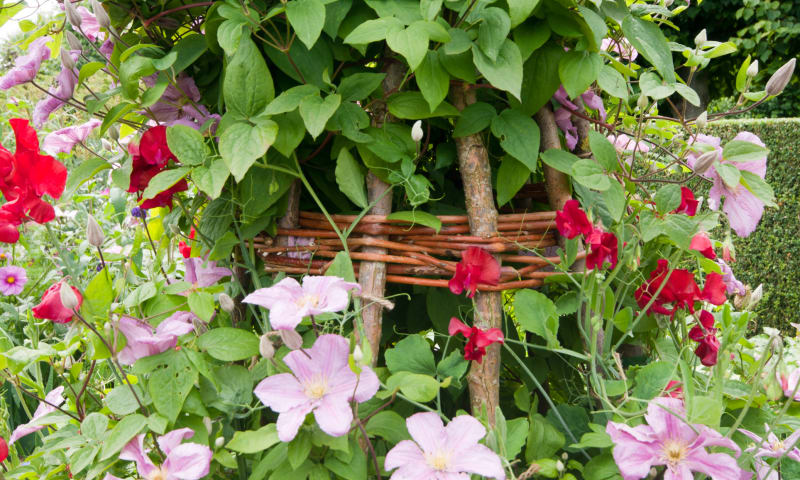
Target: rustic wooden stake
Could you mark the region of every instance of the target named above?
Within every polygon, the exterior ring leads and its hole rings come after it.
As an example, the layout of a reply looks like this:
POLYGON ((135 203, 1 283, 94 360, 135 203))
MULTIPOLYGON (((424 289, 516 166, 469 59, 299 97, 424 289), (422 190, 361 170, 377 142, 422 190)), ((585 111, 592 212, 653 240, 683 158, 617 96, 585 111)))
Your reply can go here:
MULTIPOLYGON (((488 237, 497 232, 498 220, 498 213, 495 207, 488 153, 480 135, 475 134, 455 139, 459 164, 465 195, 465 199, 471 234, 475 236, 488 237)), ((499 403, 500 345, 494 344, 487 347, 487 352, 481 363, 473 361, 468 376, 471 408, 474 415, 479 415, 485 407, 490 424, 494 424, 495 410, 499 403)), ((502 301, 500 292, 478 292, 475 296, 475 312, 474 325, 484 330, 502 326, 502 301)), ((457 109, 462 110, 476 101, 475 92, 467 84, 459 83, 451 86, 451 98, 457 109)))
MULTIPOLYGON (((563 209, 565 203, 572 198, 571 193, 570 182, 567 175, 543 163, 543 171, 545 179, 546 189, 549 204, 552 210, 557 211, 563 209)), ((540 129, 541 135, 541 149, 544 151, 550 149, 561 149, 561 143, 558 134, 558 129, 556 124, 551 106, 547 104, 536 113, 535 119, 540 129)))

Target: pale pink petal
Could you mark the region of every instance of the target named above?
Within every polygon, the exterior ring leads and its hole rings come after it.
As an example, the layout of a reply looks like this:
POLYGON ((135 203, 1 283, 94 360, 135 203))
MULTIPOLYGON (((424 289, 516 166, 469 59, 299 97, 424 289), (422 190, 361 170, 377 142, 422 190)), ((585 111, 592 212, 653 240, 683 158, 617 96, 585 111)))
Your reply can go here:
POLYGON ((441 419, 437 413, 433 412, 424 412, 414 414, 407 418, 406 423, 409 433, 423 451, 430 453, 435 452, 444 446, 447 440, 447 436, 445 428, 441 419))
POLYGON ((652 442, 657 440, 655 433, 651 427, 647 425, 639 425, 635 427, 631 427, 625 424, 613 422, 608 422, 606 430, 614 443, 627 442, 625 441, 652 442))
POLYGON ((313 381, 315 376, 320 376, 330 382, 335 380, 320 374, 320 372, 325 366, 316 359, 320 358, 314 353, 313 349, 303 351, 299 350, 295 350, 290 352, 284 356, 283 361, 292 371, 294 375, 301 384, 305 384, 313 381))
POLYGON ((311 403, 305 403, 279 414, 276 424, 279 439, 284 442, 289 442, 296 436, 299 429, 305 419, 307 414, 311 412, 312 408, 311 403))
POLYGON ((346 400, 332 396, 326 395, 314 410, 314 415, 318 425, 323 431, 332 436, 336 437, 346 435, 350 428, 353 418, 353 413, 351 407, 346 400))
POLYGON ((723 206, 723 210, 726 214, 732 229, 741 237, 747 237, 754 231, 760 221, 764 211, 764 203, 760 200, 742 185, 740 183, 734 191, 727 190, 725 200, 723 206))
MULTIPOLYGON (((765 154, 762 158, 751 162, 739 162, 734 164, 738 169, 749 171, 758 175, 763 179, 766 175, 767 163, 767 155, 765 154)), ((762 140, 757 136, 750 132, 744 131, 736 135, 733 140, 745 141, 756 144, 761 147, 767 147, 762 140)))
POLYGON ((388 471, 408 465, 422 465, 426 464, 426 460, 422 451, 417 444, 410 440, 402 440, 393 447, 386 455, 384 463, 384 469, 388 471))
POLYGON ((657 463, 661 454, 656 442, 642 442, 635 438, 632 433, 642 433, 637 431, 640 427, 632 428, 613 422, 607 422, 606 431, 611 437, 614 444, 612 455, 622 475, 625 480, 638 480, 647 476, 651 467, 657 463))
POLYGON ((231 275, 233 273, 227 268, 217 266, 215 261, 206 261, 205 259, 197 257, 184 258, 186 270, 184 279, 188 282, 200 287, 207 287, 216 284, 220 279, 231 275))
POLYGON ((47 35, 36 39, 29 45, 27 54, 19 57, 15 60, 15 66, 10 69, 0 80, 0 90, 6 90, 14 86, 29 82, 35 78, 40 68, 42 62, 50 57, 51 53, 50 49, 45 45, 53 39, 47 35))
MULTIPOLYGON (((680 464, 673 469, 671 468, 666 468, 664 476, 664 480, 694 480, 694 476, 691 470, 688 466, 684 464, 680 464)), ((731 480, 735 480, 734 477, 730 477, 731 480)))
POLYGON ((326 334, 317 338, 309 353, 312 358, 314 363, 320 367, 320 371, 324 378, 329 379, 340 380, 344 383, 348 383, 351 379, 355 381, 355 375, 350 369, 348 364, 349 350, 349 341, 340 335, 326 334), (344 377, 340 379, 333 378, 341 372, 344 377), (350 371, 350 375, 346 374, 350 371))
POLYGON ((168 457, 172 449, 180 445, 183 440, 190 438, 194 435, 194 431, 189 428, 180 428, 182 429, 177 429, 158 437, 157 441, 160 448, 168 457))
POLYGON ((27 424, 17 426, 9 438, 8 444, 11 445, 17 441, 18 439, 45 428, 44 425, 35 426, 31 426, 27 424))
POLYGON ((686 416, 685 408, 682 400, 669 397, 660 397, 650 401, 645 417, 649 426, 652 428, 656 436, 660 438, 666 438, 683 439, 688 444, 695 439, 696 435, 693 430, 684 420, 686 416))
POLYGON ((462 448, 470 448, 484 437, 486 433, 484 426, 476 419, 469 415, 460 415, 451 420, 445 428, 446 436, 446 442, 445 447, 447 450, 456 451, 462 448))
POLYGON ((192 323, 192 319, 197 317, 193 313, 185 311, 177 311, 161 322, 156 329, 156 336, 163 337, 170 336, 177 337, 183 335, 192 331, 194 327, 192 323))
POLYGON ((207 446, 195 443, 187 443, 176 446, 167 456, 164 466, 167 472, 167 478, 164 480, 198 480, 208 475, 210 464, 213 454, 211 450, 207 446))
MULTIPOLYGON (((502 463, 498 455, 486 446, 478 444, 474 444, 470 448, 459 451, 459 455, 454 455, 447 468, 452 471, 473 473, 486 477, 502 480, 506 478, 502 463)), ((469 441, 465 439, 465 443, 469 441)))
POLYGON ((292 303, 303 295, 303 290, 299 283, 293 277, 287 277, 276 284, 270 287, 259 289, 248 295, 243 300, 244 303, 252 303, 270 309, 277 304, 290 302, 292 303))
POLYGON ((302 320, 308 313, 306 308, 300 309, 294 302, 285 302, 274 304, 269 313, 269 319, 271 327, 276 330, 293 330, 302 320))
POLYGON ((336 312, 344 310, 347 306, 349 302, 348 290, 355 290, 360 291, 360 285, 356 283, 346 282, 342 278, 333 276, 306 276, 303 280, 303 290, 305 295, 313 296, 319 298, 319 304, 311 308, 310 314, 317 314, 325 312, 336 312))
POLYGON ((304 404, 310 404, 310 400, 305 393, 303 387, 293 375, 288 373, 283 373, 268 377, 261 381, 254 390, 254 394, 262 403, 278 413, 285 412, 304 404))
POLYGON ((147 455, 147 450, 143 448, 144 434, 140 434, 135 437, 123 447, 119 455, 120 460, 136 461, 138 474, 147 477, 152 471, 156 470, 156 467, 147 455))
POLYGON ((42 144, 42 150, 53 156, 58 153, 70 153, 76 144, 85 142, 92 130, 100 126, 102 122, 98 119, 92 119, 81 125, 67 127, 48 134, 45 138, 42 144))
MULTIPOLYGON (((696 449, 690 451, 687 457, 682 461, 691 471, 702 473, 713 479, 737 479, 741 478, 742 471, 739 467, 735 458, 729 455, 722 453, 717 453, 709 454, 701 449, 696 449)), ((694 477, 687 477, 690 480, 694 477)))
POLYGON ((697 436, 697 439, 693 445, 694 448, 707 447, 723 447, 731 450, 735 452, 737 456, 741 453, 739 446, 732 440, 721 435, 720 433, 713 429, 703 425, 695 425, 694 427, 699 431, 700 435, 697 436))
POLYGON ((124 480, 120 478, 113 475, 109 473, 107 473, 103 478, 103 480, 124 480))
POLYGON ((373 397, 377 392, 380 386, 380 382, 377 376, 373 370, 367 366, 363 366, 359 378, 354 398, 353 399, 360 403, 365 402, 373 397))

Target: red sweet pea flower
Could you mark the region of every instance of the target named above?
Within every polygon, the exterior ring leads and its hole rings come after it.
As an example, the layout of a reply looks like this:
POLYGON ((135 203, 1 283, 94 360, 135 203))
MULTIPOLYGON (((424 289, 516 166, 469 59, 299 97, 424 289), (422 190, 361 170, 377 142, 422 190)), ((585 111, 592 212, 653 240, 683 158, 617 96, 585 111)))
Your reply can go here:
POLYGON ((448 329, 449 335, 453 336, 460 332, 467 340, 464 351, 464 358, 469 361, 474 360, 481 364, 483 356, 486 354, 486 347, 493 343, 504 343, 504 336, 502 331, 498 328, 490 328, 487 332, 477 327, 470 327, 465 324, 455 317, 452 317, 448 329))
POLYGON ((593 227, 586 214, 581 208, 577 200, 572 199, 566 202, 562 210, 556 213, 556 225, 560 235, 568 239, 572 239, 580 235, 588 236, 592 233, 593 227))
POLYGON ((683 269, 676 269, 667 277, 669 267, 667 259, 659 259, 657 268, 650 274, 650 278, 636 290, 634 296, 640 308, 644 308, 655 295, 662 284, 666 283, 649 309, 648 313, 657 313, 672 316, 681 308, 687 308, 690 312, 694 312, 694 301, 700 298, 701 293, 691 273, 683 269))
POLYGON ((496 259, 487 252, 478 247, 469 247, 462 255, 462 260, 457 264, 455 274, 448 284, 451 291, 456 295, 461 294, 465 289, 468 292, 467 297, 473 297, 477 288, 478 284, 497 285, 500 277, 500 266, 496 259))
MULTIPOLYGON (((178 247, 180 252, 184 258, 191 258, 191 249, 192 249, 191 245, 183 241, 179 241, 178 247)), ((191 227, 189 237, 190 241, 194 239, 196 233, 194 227, 191 227)))
POLYGON ((699 252, 707 258, 712 260, 716 258, 716 255, 713 246, 709 237, 706 232, 698 232, 692 239, 690 243, 690 249, 695 250, 699 252))
POLYGON ((716 329, 712 327, 714 326, 714 315, 704 310, 700 314, 700 324, 693 327, 689 333, 689 337, 693 340, 700 343, 695 350, 695 354, 701 359, 701 363, 706 366, 714 366, 717 362, 717 358, 720 345, 719 341, 716 337, 716 329))
POLYGON ((9 449, 7 443, 3 437, 0 437, 0 463, 2 463, 8 457, 9 449))
POLYGON ((683 399, 683 392, 682 387, 680 382, 674 380, 670 380, 664 390, 664 395, 673 398, 683 399))
MULTIPOLYGON (((31 310, 35 318, 52 320, 55 323, 67 323, 72 320, 73 312, 62 305, 60 294, 61 282, 58 282, 47 289, 43 295, 42 301, 31 310)), ((78 299, 78 308, 79 310, 83 299, 81 294, 75 287, 71 287, 78 299)))
MULTIPOLYGON (((170 160, 177 161, 174 155, 169 149, 166 139, 166 126, 151 127, 144 133, 139 145, 130 144, 128 149, 132 159, 132 168, 128 193, 137 193, 140 199, 141 194, 147 187, 151 179, 159 173, 165 170, 170 160)), ((168 189, 141 203, 141 208, 147 209, 165 206, 172 208, 172 198, 174 194, 188 189, 188 184, 185 179, 181 180, 168 189)))
POLYGON ((701 299, 709 302, 715 305, 722 305, 726 300, 726 293, 727 287, 723 280, 723 275, 713 272, 707 275, 705 284, 701 295, 701 299))
POLYGON ((168 146, 166 134, 166 126, 160 125, 147 130, 142 136, 139 147, 140 153, 144 161, 148 164, 162 167, 166 165, 169 160, 178 161, 168 146))
POLYGON ((696 213, 699 202, 695 198, 693 192, 688 188, 682 185, 681 190, 681 202, 678 208, 671 213, 681 213, 685 214, 690 217, 695 215, 696 213))
POLYGON ((591 248, 590 252, 586 257, 586 265, 589 270, 597 268, 602 268, 607 259, 610 264, 612 270, 616 267, 618 260, 618 242, 617 238, 613 233, 605 232, 601 229, 595 227, 586 238, 586 242, 591 248))

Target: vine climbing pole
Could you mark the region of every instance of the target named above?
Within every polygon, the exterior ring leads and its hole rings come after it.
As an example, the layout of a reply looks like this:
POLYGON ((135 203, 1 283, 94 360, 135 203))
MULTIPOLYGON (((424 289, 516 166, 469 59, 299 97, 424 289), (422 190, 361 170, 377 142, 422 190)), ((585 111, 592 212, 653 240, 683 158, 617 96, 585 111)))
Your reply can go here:
MULTIPOLYGON (((495 207, 491 181, 491 172, 487 150, 480 135, 476 134, 455 139, 460 172, 464 188, 466 207, 471 234, 475 236, 488 237, 497 232, 498 213, 495 207)), ((481 363, 473 361, 468 376, 471 408, 474 415, 479 415, 485 407, 490 424, 494 424, 495 410, 499 403, 500 344, 492 344, 487 349, 486 355, 481 363)), ((502 323, 502 301, 500 292, 478 292, 475 296, 475 306, 474 325, 484 330, 495 327, 500 328, 502 323)), ((451 87, 451 98, 456 108, 462 110, 476 101, 474 90, 467 84, 459 83, 451 87)))
MULTIPOLYGON (((386 278, 386 264, 382 262, 368 261, 360 262, 359 271, 359 281, 362 290, 363 306, 361 313, 365 334, 371 350, 371 364, 375 366, 378 356, 382 327, 383 306, 374 300, 384 297, 386 278)), ((391 192, 386 191, 391 187, 370 171, 367 175, 367 191, 370 204, 378 200, 370 210, 368 214, 377 215, 388 215, 392 208, 392 199, 391 192)), ((401 63, 390 61, 385 69, 386 75, 382 83, 382 87, 385 98, 397 89, 402 81, 405 71, 401 63)), ((381 128, 385 122, 395 120, 388 113, 385 101, 379 101, 374 103, 370 112, 372 127, 381 128)), ((363 252, 384 255, 388 252, 385 248, 371 247, 363 247, 363 252)), ((385 240, 389 237, 380 235, 366 236, 385 240)))

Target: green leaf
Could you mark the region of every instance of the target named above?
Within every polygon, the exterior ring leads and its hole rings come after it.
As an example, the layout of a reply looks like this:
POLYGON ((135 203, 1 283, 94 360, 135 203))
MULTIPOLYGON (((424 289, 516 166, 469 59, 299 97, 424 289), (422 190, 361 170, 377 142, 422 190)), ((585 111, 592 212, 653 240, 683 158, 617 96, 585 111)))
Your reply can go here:
POLYGON ((174 125, 167 128, 166 136, 169 149, 183 165, 200 165, 204 163, 209 151, 201 134, 193 128, 183 125, 174 125))
POLYGON ((352 155, 348 149, 342 148, 339 152, 337 159, 335 170, 335 178, 341 192, 345 194, 352 202, 363 209, 369 205, 365 185, 365 176, 364 169, 356 159, 352 155))
POLYGON ((478 102, 469 105, 461 111, 461 115, 456 122, 453 134, 453 138, 460 138, 480 132, 486 129, 497 115, 495 108, 490 104, 482 102, 478 102))
POLYGON ((500 145, 505 151, 524 164, 532 173, 537 171, 538 155, 540 143, 540 133, 538 125, 527 115, 516 109, 506 109, 491 121, 491 130, 494 136, 500 140, 500 145))
POLYGON ((493 86, 510 93, 519 100, 521 96, 521 92, 523 73, 522 59, 519 49, 515 43, 509 39, 506 39, 503 44, 495 61, 486 56, 481 49, 474 45, 472 47, 473 59, 475 65, 479 71, 493 86))
POLYGON ((640 369, 637 373, 635 379, 636 384, 633 390, 633 396, 639 399, 647 401, 657 396, 663 391, 667 384, 672 378, 674 366, 670 363, 665 361, 658 361, 649 364, 640 369))
POLYGON ((719 428, 721 418, 725 409, 721 399, 707 395, 693 395, 687 405, 687 419, 690 424, 702 424, 714 428, 719 428))
POLYGON ((440 386, 439 382, 432 376, 404 371, 393 375, 387 379, 387 391, 391 392, 399 389, 403 395, 407 396, 411 400, 424 403, 433 400, 436 396, 440 386))
POLYGON ((390 220, 407 222, 412 225, 417 224, 426 226, 435 230, 437 235, 441 228, 442 224, 440 219, 434 215, 420 210, 414 210, 410 211, 406 211, 394 212, 386 216, 387 220, 390 220))
POLYGON ((139 79, 154 73, 155 69, 152 63, 152 59, 138 55, 133 55, 125 60, 119 67, 119 78, 122 89, 123 97, 130 100, 137 99, 139 92, 139 79))
POLYGON ((436 42, 447 43, 451 41, 451 38, 448 30, 439 23, 435 21, 428 21, 420 20, 413 23, 410 25, 423 31, 427 34, 429 40, 436 42))
POLYGON ((561 84, 558 67, 561 59, 565 54, 562 46, 550 42, 533 52, 524 65, 524 72, 521 90, 521 99, 523 110, 530 115, 533 115, 550 100, 561 84))
POLYGON ((320 35, 325 23, 326 9, 324 4, 319 0, 293 0, 286 3, 286 14, 289 22, 299 38, 306 46, 309 50, 313 47, 320 35))
POLYGON ((309 96, 319 94, 319 88, 311 84, 305 84, 293 87, 283 92, 268 104, 263 113, 265 115, 273 115, 288 112, 295 110, 303 99, 309 96))
POLYGON ((559 149, 549 149, 541 153, 541 160, 547 165, 563 173, 572 175, 572 168, 574 164, 580 160, 580 158, 569 152, 559 149))
POLYGON ((622 217, 625 211, 626 201, 625 193, 620 183, 615 180, 610 180, 610 188, 604 192, 602 198, 609 213, 614 221, 619 221, 622 217))
POLYGON ((565 445, 565 436, 541 415, 537 413, 530 415, 530 428, 526 444, 525 457, 527 462, 532 462, 537 459, 552 456, 565 445))
POLYGON ((469 51, 472 45, 472 41, 468 33, 462 29, 458 28, 451 28, 447 31, 452 39, 443 46, 443 52, 447 55, 457 55, 469 51))
POLYGON ((319 95, 306 96, 300 103, 299 108, 299 112, 310 135, 315 139, 324 129, 327 122, 337 110, 341 102, 341 96, 337 94, 332 94, 323 99, 319 95))
MULTIPOLYGON (((531 54, 545 44, 550 37, 551 33, 549 26, 545 21, 530 21, 520 25, 513 30, 513 38, 520 50, 523 61, 527 61, 531 54)), ((511 2, 525 1, 527 0, 511 0, 511 2)))
MULTIPOLYGON (((476 68, 474 64, 471 49, 458 54, 447 54, 444 49, 439 49, 439 60, 451 76, 465 81, 469 83, 475 83, 477 80, 476 68)), ((470 42, 470 49, 472 45, 470 42)))
POLYGON ((679 95, 680 95, 685 99, 691 104, 697 107, 701 106, 701 101, 699 95, 690 87, 681 83, 675 83, 675 89, 679 95))
POLYGON ((307 431, 303 431, 301 430, 295 438, 291 440, 288 447, 287 458, 291 467, 295 470, 306 461, 311 450, 312 444, 311 434, 307 431))
POLYGON ((180 167, 172 169, 166 170, 159 173, 151 179, 142 195, 143 199, 147 200, 152 198, 176 184, 188 174, 190 170, 188 167, 180 167))
POLYGON ((741 170, 741 184, 752 193, 767 206, 777 208, 777 206, 774 192, 771 186, 767 183, 758 175, 749 171, 741 170))
POLYGON ((656 193, 655 197, 656 207, 659 213, 663 215, 676 209, 680 206, 681 200, 681 189, 679 185, 675 184, 667 184, 660 188, 656 193))
POLYGON ((377 413, 369 419, 365 427, 366 432, 370 436, 377 436, 382 438, 393 444, 395 444, 403 440, 411 439, 407 432, 405 420, 398 413, 391 410, 384 410, 377 413))
POLYGON ((723 159, 732 162, 747 162, 762 161, 767 155, 769 150, 761 146, 751 142, 739 140, 733 140, 728 142, 723 149, 723 159))
POLYGON ((110 127, 120 119, 136 108, 136 105, 132 103, 123 101, 111 108, 105 116, 101 125, 100 132, 100 136, 103 136, 110 127))
POLYGON ((628 93, 627 83, 622 75, 610 65, 603 65, 600 70, 598 75, 597 82, 601 89, 613 96, 627 101, 628 93))
POLYGON ((172 72, 176 74, 186 69, 205 53, 208 48, 208 44, 204 35, 198 34, 190 34, 183 37, 173 48, 170 53, 174 53, 178 56, 171 66, 172 72))
POLYGON ((224 361, 237 361, 246 359, 259 355, 259 338, 252 333, 248 331, 236 328, 222 327, 210 330, 202 335, 198 340, 198 346, 207 351, 210 355, 216 359, 224 361))
POLYGON ((336 91, 341 97, 343 102, 352 102, 362 100, 367 97, 373 92, 379 88, 386 75, 385 73, 358 73, 344 77, 336 91))
POLYGON ((603 39, 608 35, 608 28, 603 17, 602 17, 589 8, 581 4, 578 9, 592 34, 592 36, 587 38, 593 41, 594 45, 599 48, 603 39))
POLYGON ((646 72, 641 75, 639 85, 642 92, 652 98, 658 100, 666 98, 670 96, 675 92, 677 84, 666 84, 655 72, 646 72))
POLYGON ((131 414, 122 418, 105 439, 99 459, 101 461, 106 460, 116 454, 146 426, 146 418, 139 414, 131 414))
POLYGON ((175 356, 173 361, 152 373, 148 381, 148 390, 153 401, 153 405, 159 413, 165 416, 170 422, 174 423, 181 411, 185 400, 198 378, 198 371, 182 356, 175 356))
POLYGON ((436 367, 430 345, 421 335, 414 334, 406 337, 390 349, 385 352, 385 361, 387 367, 391 373, 407 372, 428 375, 434 375, 436 372, 436 367))
POLYGON ((226 70, 223 85, 223 94, 226 107, 232 112, 242 117, 249 118, 261 112, 274 97, 274 87, 272 78, 263 56, 254 42, 248 37, 242 39, 226 70))
POLYGON ((598 78, 603 63, 600 55, 594 52, 582 52, 573 50, 566 53, 560 60, 558 69, 561 81, 569 97, 574 98, 585 92, 590 85, 598 78))
POLYGON ((325 275, 330 276, 336 276, 344 279, 350 282, 356 282, 352 261, 346 251, 339 251, 336 255, 326 271, 325 270, 325 275))
POLYGON ((674 67, 671 51, 666 38, 656 24, 628 14, 623 20, 621 25, 623 32, 628 40, 658 71, 665 80, 670 81, 675 78, 674 67))
POLYGON ((741 176, 740 170, 734 166, 729 164, 717 164, 716 167, 716 171, 719 175, 723 181, 726 186, 731 190, 736 188, 739 184, 741 176))
POLYGON ((585 187, 600 191, 606 191, 610 186, 610 181, 603 169, 598 163, 591 159, 581 159, 573 164, 571 174, 572 178, 585 187))
POLYGON ((743 93, 745 91, 745 87, 748 77, 746 72, 749 67, 751 63, 751 57, 752 56, 748 55, 742 64, 737 73, 735 84, 736 90, 743 93))
POLYGON ((604 135, 594 130, 589 130, 589 140, 590 148, 594 156, 598 163, 603 166, 606 171, 612 172, 620 170, 619 164, 615 147, 611 143, 604 135))
POLYGON ((539 4, 541 0, 507 0, 509 7, 509 14, 512 28, 515 27, 525 21, 539 4))
POLYGON ((226 444, 225 448, 237 452, 245 454, 254 454, 268 449, 279 442, 276 424, 273 423, 254 431, 235 431, 230 441, 226 444))
POLYGON ((391 33, 399 31, 403 29, 403 23, 395 17, 389 16, 363 22, 350 32, 344 39, 344 43, 357 45, 364 44, 364 45, 383 40, 391 33))
POLYGON ((254 163, 265 154, 276 138, 278 133, 278 126, 273 120, 259 119, 256 123, 244 122, 237 122, 227 127, 220 136, 219 148, 222 159, 230 172, 238 182, 242 180, 247 172, 254 163))
POLYGON ((531 172, 528 166, 517 160, 511 156, 504 156, 499 167, 497 175, 497 202, 499 206, 503 206, 510 201, 528 180, 531 172))
POLYGON ((507 13, 502 9, 495 7, 489 7, 482 10, 479 15, 480 21, 478 32, 477 44, 481 50, 492 62, 496 61, 502 47, 509 34, 511 26, 511 21, 507 13))
POLYGON ((454 106, 446 102, 442 102, 435 111, 431 112, 428 107, 428 104, 420 92, 409 91, 397 93, 389 97, 387 104, 390 113, 398 118, 414 120, 435 117, 457 117, 460 113, 454 106))
POLYGON ((193 291, 188 298, 188 305, 192 312, 205 322, 210 322, 215 312, 216 306, 213 295, 207 292, 199 291, 193 291))
POLYGON ((547 341, 548 347, 553 348, 558 347, 559 343, 557 337, 559 325, 559 318, 555 304, 548 298, 544 295, 534 290, 520 290, 514 296, 513 305, 514 313, 522 328, 539 336, 547 341))
POLYGON ((204 166, 197 167, 192 170, 192 178, 194 182, 200 190, 208 195, 212 199, 219 197, 226 182, 230 174, 228 167, 222 159, 213 159, 208 167, 204 166))
POLYGON ((404 29, 386 33, 386 39, 388 47, 405 57, 411 71, 415 71, 425 57, 427 52, 429 39, 428 34, 425 30, 417 25, 412 25, 404 29))
POLYGON ((434 111, 446 97, 449 90, 450 76, 440 62, 438 53, 434 51, 428 51, 424 59, 417 69, 415 75, 418 87, 429 106, 430 111, 434 111))
POLYGON ((89 62, 82 66, 79 72, 79 85, 83 84, 85 80, 89 78, 107 65, 103 62, 89 62))
POLYGON ((420 0, 420 13, 425 20, 434 20, 438 15, 440 11, 442 6, 443 0, 420 0))

